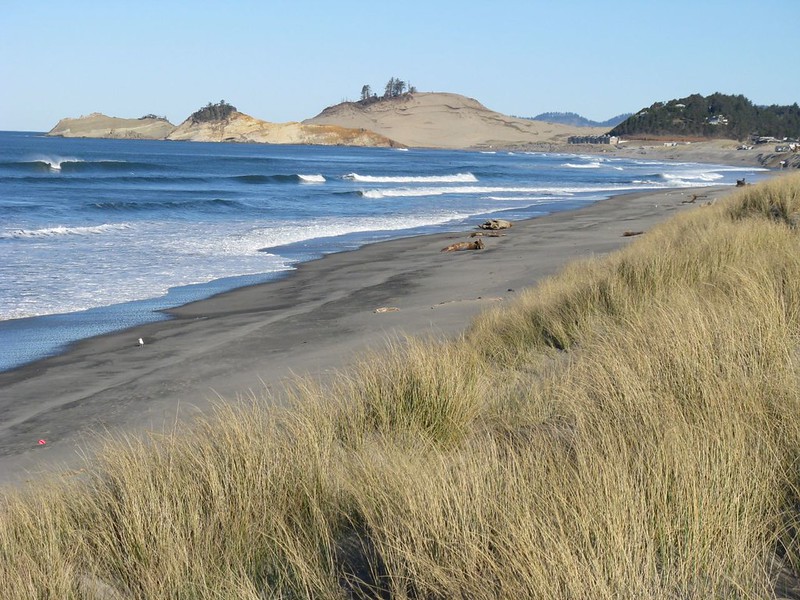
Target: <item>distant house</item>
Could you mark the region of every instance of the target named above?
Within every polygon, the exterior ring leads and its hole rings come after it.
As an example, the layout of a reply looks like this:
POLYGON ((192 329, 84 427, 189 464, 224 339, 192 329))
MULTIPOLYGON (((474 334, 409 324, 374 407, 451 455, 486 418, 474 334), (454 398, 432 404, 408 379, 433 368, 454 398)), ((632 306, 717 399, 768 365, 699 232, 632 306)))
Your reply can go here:
POLYGON ((715 126, 720 125, 728 125, 728 119, 722 115, 718 115, 716 116, 708 117, 707 120, 708 124, 715 126))
POLYGON ((617 144, 621 141, 618 136, 612 136, 605 134, 607 135, 593 136, 571 136, 567 139, 569 144, 617 144))

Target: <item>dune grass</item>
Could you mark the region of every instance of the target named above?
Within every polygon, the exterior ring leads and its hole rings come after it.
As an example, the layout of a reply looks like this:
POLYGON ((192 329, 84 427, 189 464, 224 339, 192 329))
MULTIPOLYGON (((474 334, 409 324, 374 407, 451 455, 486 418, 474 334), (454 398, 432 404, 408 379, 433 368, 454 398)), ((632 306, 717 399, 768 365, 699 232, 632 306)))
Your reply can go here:
POLYGON ((0 589, 4 598, 627 598, 770 598, 788 595, 800 566, 800 368, 798 350, 800 327, 800 176, 787 176, 739 191, 720 203, 682 214, 608 257, 578 262, 505 306, 485 313, 457 340, 400 340, 324 383, 300 379, 287 388, 288 407, 271 408, 268 399, 221 404, 213 415, 149 439, 110 439, 81 478, 37 483, 35 488, 5 491, 0 516, 0 589))

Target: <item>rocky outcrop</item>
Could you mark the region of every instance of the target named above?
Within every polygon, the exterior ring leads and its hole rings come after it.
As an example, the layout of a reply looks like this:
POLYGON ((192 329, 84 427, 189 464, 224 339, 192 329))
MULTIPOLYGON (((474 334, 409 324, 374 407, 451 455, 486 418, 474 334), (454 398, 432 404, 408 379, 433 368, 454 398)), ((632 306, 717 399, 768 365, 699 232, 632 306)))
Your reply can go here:
POLYGON ((383 147, 396 147, 401 145, 391 139, 363 128, 350 128, 333 125, 313 124, 303 124, 295 122, 275 123, 261 120, 235 110, 227 118, 215 120, 198 122, 190 117, 167 136, 169 140, 208 142, 243 142, 283 144, 337 145, 383 147))
POLYGON ((78 118, 62 118, 53 129, 46 134, 50 136, 81 138, 147 139, 164 139, 175 129, 174 125, 165 119, 150 117, 138 119, 131 119, 112 117, 99 113, 94 113, 78 118))

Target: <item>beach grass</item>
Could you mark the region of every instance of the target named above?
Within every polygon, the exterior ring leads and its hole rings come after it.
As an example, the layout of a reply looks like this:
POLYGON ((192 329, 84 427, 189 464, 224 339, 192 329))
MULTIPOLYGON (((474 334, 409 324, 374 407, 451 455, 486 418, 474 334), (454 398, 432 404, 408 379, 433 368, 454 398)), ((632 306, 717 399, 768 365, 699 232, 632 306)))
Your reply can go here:
POLYGON ((400 339, 327 380, 298 379, 288 384, 282 403, 256 397, 219 404, 214 413, 149 438, 115 437, 89 459, 83 472, 4 491, 0 516, 0 586, 4 598, 599 598, 765 598, 798 596, 794 574, 800 572, 800 231, 800 176, 785 176, 737 191, 720 202, 683 213, 608 256, 579 261, 509 303, 482 314, 457 340, 400 339))

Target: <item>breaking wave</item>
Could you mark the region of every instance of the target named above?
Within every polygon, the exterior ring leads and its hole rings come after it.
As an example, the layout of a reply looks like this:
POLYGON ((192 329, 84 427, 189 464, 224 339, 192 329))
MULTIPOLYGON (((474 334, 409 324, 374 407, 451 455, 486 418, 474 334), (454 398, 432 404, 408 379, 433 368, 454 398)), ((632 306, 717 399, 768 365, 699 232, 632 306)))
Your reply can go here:
POLYGON ((85 162, 81 159, 70 157, 35 157, 29 161, 25 161, 23 164, 27 163, 36 166, 45 167, 52 171, 61 171, 63 166, 70 164, 85 162))
POLYGON ((248 175, 240 175, 231 177, 232 180, 247 184, 293 183, 324 183, 326 180, 323 175, 319 174, 306 175, 300 174, 275 174, 271 175, 252 174, 248 175))
POLYGON ((44 172, 100 172, 129 171, 133 169, 164 170, 163 165, 148 162, 107 159, 88 160, 71 156, 53 156, 37 155, 28 159, 15 161, 8 161, 0 162, 0 169, 4 171, 33 172, 39 171, 44 172))
POLYGON ((353 173, 343 176, 343 179, 365 183, 462 183, 477 182, 478 180, 471 172, 448 175, 426 176, 378 176, 362 175, 353 173))
POLYGON ((640 180, 636 180, 629 183, 623 183, 603 185, 591 185, 580 187, 558 187, 554 186, 532 187, 452 186, 426 187, 410 187, 366 190, 359 193, 362 197, 372 199, 437 196, 456 194, 465 195, 518 194, 541 194, 556 195, 590 193, 618 193, 649 189, 659 189, 685 187, 700 187, 718 185, 719 176, 711 173, 706 176, 664 176, 663 181, 655 182, 640 180))
POLYGON ((303 175, 301 174, 297 176, 301 182, 306 183, 324 183, 326 180, 323 175, 319 174, 313 175, 303 175))
POLYGON ((93 235, 97 235, 111 232, 132 229, 131 225, 124 223, 118 223, 116 224, 104 224, 96 226, 78 226, 74 227, 64 226, 60 226, 37 229, 18 229, 0 233, 0 239, 18 239, 52 237, 76 235, 80 236, 93 235))
POLYGON ((584 163, 580 164, 572 163, 565 163, 560 166, 564 167, 578 169, 595 169, 600 168, 601 164, 600 162, 593 162, 589 163, 584 163))

